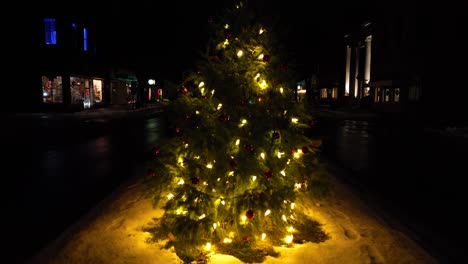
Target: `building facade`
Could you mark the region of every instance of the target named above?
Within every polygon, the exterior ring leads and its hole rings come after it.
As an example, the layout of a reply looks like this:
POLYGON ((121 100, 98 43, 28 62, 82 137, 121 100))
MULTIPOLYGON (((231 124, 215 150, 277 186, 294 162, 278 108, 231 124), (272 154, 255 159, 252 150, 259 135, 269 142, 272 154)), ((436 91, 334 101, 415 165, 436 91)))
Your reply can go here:
POLYGON ((339 96, 347 98, 346 102, 352 102, 361 106, 365 106, 378 111, 390 112, 395 111, 399 112, 407 110, 421 101, 422 95, 422 54, 417 49, 418 45, 417 26, 404 16, 396 16, 388 17, 382 15, 373 21, 366 21, 352 30, 344 36, 345 46, 344 71, 345 69, 344 90, 339 96))

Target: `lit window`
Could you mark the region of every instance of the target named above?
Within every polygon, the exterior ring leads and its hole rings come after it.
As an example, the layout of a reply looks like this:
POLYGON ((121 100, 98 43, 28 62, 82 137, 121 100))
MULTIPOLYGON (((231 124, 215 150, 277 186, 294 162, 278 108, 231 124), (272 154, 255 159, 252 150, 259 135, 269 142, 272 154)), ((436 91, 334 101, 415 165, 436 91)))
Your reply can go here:
POLYGON ((337 98, 338 94, 338 88, 334 87, 336 88, 332 88, 332 98, 335 99, 337 98))
POLYGON ((394 102, 399 102, 400 100, 400 88, 395 88, 394 91, 394 102))
POLYGON ((45 43, 49 45, 50 44, 54 45, 57 44, 56 33, 56 29, 55 22, 56 22, 55 18, 46 18, 44 19, 45 33, 45 43))
POLYGON ((87 51, 88 49, 88 33, 86 28, 83 28, 83 47, 84 51, 87 51))
POLYGON ((320 97, 323 98, 327 98, 328 93, 327 92, 327 88, 324 88, 320 89, 320 97))

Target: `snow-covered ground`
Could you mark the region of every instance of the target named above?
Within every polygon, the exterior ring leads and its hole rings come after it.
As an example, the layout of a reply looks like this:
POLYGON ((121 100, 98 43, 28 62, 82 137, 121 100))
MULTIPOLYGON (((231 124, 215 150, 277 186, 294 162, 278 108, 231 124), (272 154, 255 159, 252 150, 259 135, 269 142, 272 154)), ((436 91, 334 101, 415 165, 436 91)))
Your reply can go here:
MULTIPOLYGON (((280 253, 279 258, 268 257, 264 263, 279 263, 298 264, 313 263, 334 264, 393 263, 426 264, 438 262, 419 245, 403 233, 393 228, 393 224, 386 222, 382 216, 358 196, 356 192, 330 174, 329 178, 332 184, 332 195, 325 200, 321 201, 306 200, 297 202, 311 217, 323 224, 324 231, 329 234, 330 239, 322 243, 308 243, 290 248, 276 248, 280 253)), ((161 250, 158 245, 145 243, 148 233, 140 231, 140 227, 150 222, 153 217, 162 216, 163 210, 152 208, 151 202, 142 195, 142 187, 136 180, 126 184, 96 207, 55 241, 45 248, 34 257, 31 263, 72 264, 110 263, 114 264, 133 263, 137 264, 156 263, 183 263, 172 250, 161 250)), ((209 263, 233 264, 242 262, 233 257, 214 253, 209 263)))

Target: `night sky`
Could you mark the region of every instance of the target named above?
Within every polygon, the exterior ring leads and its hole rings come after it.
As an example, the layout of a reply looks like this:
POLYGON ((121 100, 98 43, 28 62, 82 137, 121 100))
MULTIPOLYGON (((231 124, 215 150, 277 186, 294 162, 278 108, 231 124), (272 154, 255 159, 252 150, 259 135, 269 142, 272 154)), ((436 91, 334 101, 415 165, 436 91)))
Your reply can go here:
MULTIPOLYGON (((191 68, 197 55, 204 50, 208 37, 208 17, 217 15, 227 6, 233 6, 236 2, 232 0, 204 1, 190 1, 174 0, 168 1, 144 0, 119 0, 99 2, 84 0, 78 6, 67 3, 48 5, 40 4, 42 8, 55 8, 71 14, 87 16, 99 24, 100 53, 109 57, 112 62, 117 62, 161 79, 180 81, 183 71, 191 68)), ((449 36, 456 41, 461 40, 466 41, 466 35, 461 32, 467 4, 446 1, 442 2, 414 1, 372 1, 368 0, 346 1, 308 1, 298 0, 278 1, 254 0, 264 6, 263 15, 278 18, 283 28, 287 30, 287 36, 283 41, 296 62, 302 74, 308 76, 317 71, 322 74, 337 73, 333 77, 340 78, 344 68, 345 47, 344 36, 351 29, 357 27, 366 20, 374 20, 384 16, 391 20, 395 17, 405 16, 412 23, 418 24, 422 31, 419 45, 430 51, 447 45, 442 36, 449 36)), ((439 60, 445 59, 441 52, 439 60)))
MULTIPOLYGON (((203 51, 208 38, 208 18, 221 13, 224 7, 234 5, 234 1, 227 0, 217 1, 172 1, 162 4, 158 1, 115 1, 107 11, 103 20, 105 39, 113 41, 111 53, 118 54, 118 60, 128 61, 149 72, 168 79, 175 80, 180 79, 182 71, 193 66, 193 58, 197 57, 198 52, 203 51)), ((346 26, 360 23, 374 7, 363 3, 343 4, 339 7, 332 1, 321 3, 312 3, 296 0, 275 2, 263 1, 264 11, 262 15, 274 17, 279 19, 281 26, 287 30, 287 36, 283 40, 288 52, 293 56, 299 68, 307 74, 317 70, 326 71, 339 70, 336 62, 341 60, 344 45, 343 38, 346 31, 346 26)))

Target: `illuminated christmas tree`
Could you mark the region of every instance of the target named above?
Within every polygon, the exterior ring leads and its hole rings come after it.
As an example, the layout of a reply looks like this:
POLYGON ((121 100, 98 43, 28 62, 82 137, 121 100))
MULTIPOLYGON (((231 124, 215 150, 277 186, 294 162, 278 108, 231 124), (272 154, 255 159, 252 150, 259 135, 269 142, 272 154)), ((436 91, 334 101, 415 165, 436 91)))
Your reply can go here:
POLYGON ((206 259, 212 251, 233 255, 246 262, 260 262, 268 255, 275 256, 274 246, 289 245, 296 243, 324 241, 328 236, 320 230, 320 224, 307 217, 295 201, 300 197, 315 192, 323 193, 326 188, 320 176, 317 160, 317 150, 304 132, 310 127, 312 118, 305 112, 304 105, 295 101, 294 90, 296 82, 293 71, 276 47, 273 32, 268 26, 257 21, 254 10, 246 4, 239 3, 227 11, 227 16, 208 20, 214 32, 197 71, 188 77, 180 88, 180 96, 164 109, 170 134, 164 145, 154 149, 148 184, 156 206, 162 204, 165 214, 146 230, 152 233, 152 241, 167 240, 167 248, 174 246, 178 256, 186 262, 206 259))

